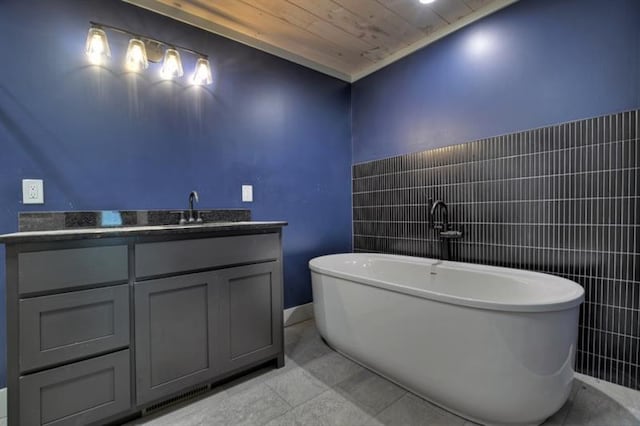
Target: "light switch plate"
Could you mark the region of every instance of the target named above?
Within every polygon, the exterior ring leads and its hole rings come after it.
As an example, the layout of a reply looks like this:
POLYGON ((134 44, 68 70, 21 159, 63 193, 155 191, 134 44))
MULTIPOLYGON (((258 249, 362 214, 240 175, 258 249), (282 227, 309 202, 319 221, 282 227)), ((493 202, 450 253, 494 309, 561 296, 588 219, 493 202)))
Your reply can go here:
POLYGON ((242 185, 242 201, 245 202, 253 202, 253 189, 252 185, 242 185))
POLYGON ((22 179, 23 204, 44 204, 43 180, 35 179, 22 179))

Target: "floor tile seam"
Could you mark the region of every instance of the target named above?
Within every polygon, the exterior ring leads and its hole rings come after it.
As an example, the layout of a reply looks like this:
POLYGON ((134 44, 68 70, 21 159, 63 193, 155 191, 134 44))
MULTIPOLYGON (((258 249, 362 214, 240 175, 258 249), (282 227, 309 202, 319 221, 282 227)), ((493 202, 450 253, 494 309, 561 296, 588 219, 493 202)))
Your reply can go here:
POLYGON ((421 400, 426 402, 425 400, 415 394, 403 388, 401 388, 405 391, 403 395, 402 395, 391 404, 390 404, 385 408, 382 410, 377 414, 373 417, 377 420, 384 412, 388 410, 394 405, 403 399, 411 396, 412 395, 419 398, 421 400))
POLYGON ((397 402, 408 393, 410 392, 405 389, 400 387, 399 387, 403 392, 401 395, 394 399, 389 403, 386 405, 374 415, 373 416, 375 419, 379 415, 385 410, 390 407, 397 402))
MULTIPOLYGON (((580 380, 584 385, 588 386, 605 395, 614 401, 628 412, 635 418, 640 421, 640 401, 638 405, 634 404, 634 399, 639 397, 638 396, 639 391, 621 386, 614 383, 604 381, 604 380, 593 378, 607 384, 602 384, 592 383, 580 380), (613 385, 619 388, 612 388, 607 385, 613 385), (615 394, 619 392, 626 395, 615 394), (630 400, 625 397, 629 396, 630 400)), ((582 386, 581 388, 578 390, 582 390, 582 386)))
MULTIPOLYGON (((351 379, 359 373, 361 371, 356 369, 356 371, 349 374, 343 379, 336 383, 332 386, 330 386, 330 388, 335 389, 341 384, 351 379)), ((347 360, 353 363, 362 369, 368 371, 373 372, 361 364, 357 362, 356 362, 350 358, 346 357, 340 353, 336 352, 347 360)), ((373 373, 380 377, 382 377, 378 373, 373 373)))
MULTIPOLYGON (((271 386, 265 381, 263 384, 270 390, 281 400, 290 408, 284 413, 281 415, 284 415, 296 407, 292 405, 276 390, 276 389, 271 386)), ((267 381, 268 381, 274 378, 269 378, 267 381)), ((269 420, 270 421, 274 419, 269 420)), ((287 373, 282 373, 285 374, 287 373)), ((267 423, 262 423, 265 424, 267 423)))
POLYGON ((568 408, 564 414, 560 424, 563 426, 565 425, 570 413, 573 409, 577 398, 579 393, 583 390, 582 386, 579 386, 574 395, 572 400, 567 402, 565 402, 569 404, 568 408))
MULTIPOLYGON (((291 411, 291 406, 285 400, 281 398, 279 394, 270 387, 265 384, 267 383, 257 383, 257 384, 236 394, 232 395, 228 395, 224 402, 228 403, 230 399, 249 392, 261 386, 265 386, 269 390, 289 408, 281 414, 275 416, 264 420, 258 420, 255 424, 259 426, 262 426, 280 417, 285 415, 291 411)), ((207 426, 211 424, 207 422, 206 415, 202 422, 197 425, 200 426, 207 426)))
POLYGON ((258 424, 259 426, 263 426, 280 418, 288 414, 293 409, 290 404, 289 404, 275 392, 274 392, 278 398, 282 400, 286 405, 288 407, 289 407, 287 410, 280 414, 266 420, 259 421, 258 424))
MULTIPOLYGON (((405 395, 408 391, 402 388, 400 388, 403 392, 402 394, 394 399, 390 402, 383 406, 383 408, 376 410, 372 407, 368 407, 365 409, 361 408, 356 399, 351 397, 348 390, 340 386, 340 384, 346 382, 344 379, 343 381, 335 385, 330 389, 332 389, 350 402, 357 406, 364 411, 370 416, 374 418, 384 410, 392 405, 405 395)), ((377 374, 375 375, 385 380, 388 380, 377 374)))
MULTIPOLYGON (((385 376, 355 361, 350 358, 343 355, 339 352, 336 352, 345 357, 345 358, 349 360, 360 366, 360 367, 376 376, 381 378, 396 386, 404 392, 398 397, 374 415, 371 417, 375 418, 388 408, 390 407, 401 399, 408 395, 412 395, 417 397, 423 401, 425 401, 423 398, 395 382, 389 379, 385 376)), ((337 383, 331 388, 337 391, 339 386, 357 374, 355 373, 343 380, 337 383)))
MULTIPOLYGON (((322 397, 325 394, 332 391, 333 389, 329 387, 328 388, 319 394, 308 400, 298 405, 287 412, 282 414, 282 415, 270 420, 270 422, 282 418, 293 411, 301 407, 306 404, 308 404, 313 401, 317 399, 322 397)), ((358 425, 352 425, 355 426, 360 426, 358 425)))

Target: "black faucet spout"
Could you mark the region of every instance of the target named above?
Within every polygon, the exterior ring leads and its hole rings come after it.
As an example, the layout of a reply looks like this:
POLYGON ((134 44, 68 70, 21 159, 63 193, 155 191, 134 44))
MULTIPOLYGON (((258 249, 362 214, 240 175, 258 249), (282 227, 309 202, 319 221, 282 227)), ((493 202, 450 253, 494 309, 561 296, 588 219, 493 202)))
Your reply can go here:
POLYGON ((431 205, 430 214, 431 223, 435 223, 435 216, 438 209, 442 209, 442 229, 445 233, 447 231, 449 226, 448 219, 448 207, 443 200, 437 200, 431 205))
POLYGON ((434 202, 430 197, 428 201, 429 205, 428 209, 429 211, 429 224, 436 230, 436 234, 440 241, 440 256, 441 260, 451 260, 451 253, 450 240, 462 238, 462 231, 450 229, 447 204, 442 200, 437 200, 434 202), (442 210, 441 216, 442 225, 436 225, 435 221, 438 210, 442 210))

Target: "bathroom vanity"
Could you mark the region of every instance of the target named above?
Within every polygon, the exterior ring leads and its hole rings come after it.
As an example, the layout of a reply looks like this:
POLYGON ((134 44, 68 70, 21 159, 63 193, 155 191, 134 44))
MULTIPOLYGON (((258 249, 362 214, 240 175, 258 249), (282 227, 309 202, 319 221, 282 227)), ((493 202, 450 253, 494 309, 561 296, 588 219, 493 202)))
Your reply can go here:
POLYGON ((278 367, 284 364, 283 337, 282 266, 281 231, 286 222, 245 222, 213 222, 191 225, 160 225, 103 227, 22 232, 0 236, 0 243, 6 244, 7 289, 8 421, 10 426, 101 424, 119 420, 209 388, 210 384, 272 360, 278 367))

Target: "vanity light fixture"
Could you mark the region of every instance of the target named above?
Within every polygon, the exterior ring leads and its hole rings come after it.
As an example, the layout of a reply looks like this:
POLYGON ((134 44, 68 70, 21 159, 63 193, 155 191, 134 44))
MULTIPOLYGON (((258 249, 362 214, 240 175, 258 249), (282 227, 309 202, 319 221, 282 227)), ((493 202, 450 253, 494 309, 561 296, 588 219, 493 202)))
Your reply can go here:
POLYGON ((89 30, 86 42, 86 53, 91 63, 95 65, 102 65, 111 55, 106 33, 100 28, 92 26, 89 30))
POLYGON ((212 84, 212 76, 210 66, 208 59, 204 58, 199 58, 196 63, 195 71, 192 77, 192 83, 196 85, 207 85, 212 84))
POLYGON ((180 51, 192 54, 197 57, 195 68, 190 80, 193 85, 209 85, 213 83, 211 68, 207 55, 188 48, 169 43, 146 36, 139 35, 123 29, 109 25, 93 22, 91 21, 86 43, 86 53, 90 62, 95 65, 104 65, 111 54, 105 29, 118 33, 124 34, 130 37, 125 59, 125 67, 128 71, 141 72, 149 67, 149 62, 155 63, 163 61, 160 71, 161 77, 165 79, 176 79, 182 77, 184 73, 180 51))
POLYGON ((168 48, 165 52, 163 64, 161 68, 161 74, 162 78, 167 79, 173 79, 181 77, 184 75, 180 54, 176 49, 172 48, 168 48))
POLYGON ((130 71, 135 72, 139 72, 143 70, 148 68, 148 60, 145 45, 142 40, 133 38, 129 42, 125 60, 125 67, 130 71))

